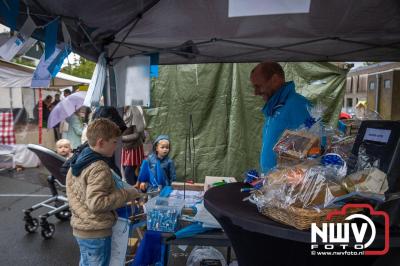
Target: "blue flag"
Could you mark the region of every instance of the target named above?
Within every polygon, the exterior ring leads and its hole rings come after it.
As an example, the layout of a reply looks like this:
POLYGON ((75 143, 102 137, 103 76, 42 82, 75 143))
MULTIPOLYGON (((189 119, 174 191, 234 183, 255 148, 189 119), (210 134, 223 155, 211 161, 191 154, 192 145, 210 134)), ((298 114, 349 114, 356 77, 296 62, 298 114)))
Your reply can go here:
POLYGON ((47 60, 54 52, 56 47, 58 31, 59 24, 59 20, 60 19, 56 18, 46 26, 45 33, 45 59, 47 60))
POLYGON ((150 54, 150 77, 154 77, 156 78, 158 77, 159 61, 159 53, 153 53, 155 54, 150 54))
POLYGON ((47 68, 53 78, 55 77, 60 70, 65 59, 66 58, 67 58, 71 51, 71 47, 70 49, 69 45, 65 45, 63 49, 59 52, 55 58, 50 64, 47 68))

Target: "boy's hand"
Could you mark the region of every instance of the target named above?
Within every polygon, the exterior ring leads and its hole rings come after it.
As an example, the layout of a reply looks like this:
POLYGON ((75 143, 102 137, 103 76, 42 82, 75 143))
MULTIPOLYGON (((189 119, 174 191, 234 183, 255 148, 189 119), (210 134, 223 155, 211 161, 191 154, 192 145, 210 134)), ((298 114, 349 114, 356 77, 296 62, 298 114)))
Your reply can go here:
POLYGON ((141 191, 146 191, 147 187, 147 184, 145 182, 141 182, 143 183, 140 183, 139 187, 141 191))
POLYGON ((131 201, 135 200, 141 197, 145 196, 146 195, 142 193, 135 188, 131 187, 133 188, 126 188, 126 190, 128 193, 128 200, 131 201))

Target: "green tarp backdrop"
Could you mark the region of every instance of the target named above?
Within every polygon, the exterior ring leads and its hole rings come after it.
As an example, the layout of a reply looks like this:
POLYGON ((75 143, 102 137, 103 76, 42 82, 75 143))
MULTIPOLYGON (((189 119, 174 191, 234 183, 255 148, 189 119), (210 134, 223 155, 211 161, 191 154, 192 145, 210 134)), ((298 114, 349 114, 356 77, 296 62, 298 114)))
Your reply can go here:
MULTIPOLYGON (((261 112, 264 103, 261 97, 256 97, 249 81, 249 75, 255 64, 237 63, 225 64, 180 65, 160 66, 158 78, 153 80, 151 91, 151 108, 146 110, 146 117, 149 131, 152 139, 161 134, 168 134, 171 139, 171 149, 170 156, 175 161, 178 180, 184 180, 185 153, 186 139, 189 127, 189 115, 192 114, 194 130, 195 159, 194 161, 195 177, 192 173, 192 165, 187 158, 187 178, 203 183, 205 176, 232 176, 240 180, 243 173, 247 170, 253 168, 258 169, 259 154, 261 145, 261 130, 264 118, 261 112)), ((329 63, 282 63, 286 74, 286 81, 295 80, 297 91, 315 103, 321 101, 327 108, 324 117, 325 122, 335 125, 342 105, 347 71, 329 63)), ((194 156, 192 147, 191 159, 194 156)))

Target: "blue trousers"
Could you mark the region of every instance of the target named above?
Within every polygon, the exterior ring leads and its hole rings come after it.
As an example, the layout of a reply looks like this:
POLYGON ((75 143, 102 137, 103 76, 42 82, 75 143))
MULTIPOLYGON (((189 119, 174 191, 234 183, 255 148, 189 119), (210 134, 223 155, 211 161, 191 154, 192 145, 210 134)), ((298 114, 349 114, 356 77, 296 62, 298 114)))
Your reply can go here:
POLYGON ((80 250, 80 261, 79 266, 109 266, 111 254, 111 236, 102 238, 84 239, 75 237, 78 243, 80 250))

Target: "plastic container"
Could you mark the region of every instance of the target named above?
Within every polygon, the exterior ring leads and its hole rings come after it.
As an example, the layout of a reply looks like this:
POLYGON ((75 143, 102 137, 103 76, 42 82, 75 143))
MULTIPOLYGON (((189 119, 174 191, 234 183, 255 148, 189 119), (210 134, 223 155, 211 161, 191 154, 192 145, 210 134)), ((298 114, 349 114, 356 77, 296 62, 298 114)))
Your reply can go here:
POLYGON ((178 223, 178 219, 184 206, 185 202, 183 199, 171 198, 166 198, 157 196, 149 200, 145 205, 147 216, 147 229, 150 230, 164 232, 175 232, 177 228, 178 223))

